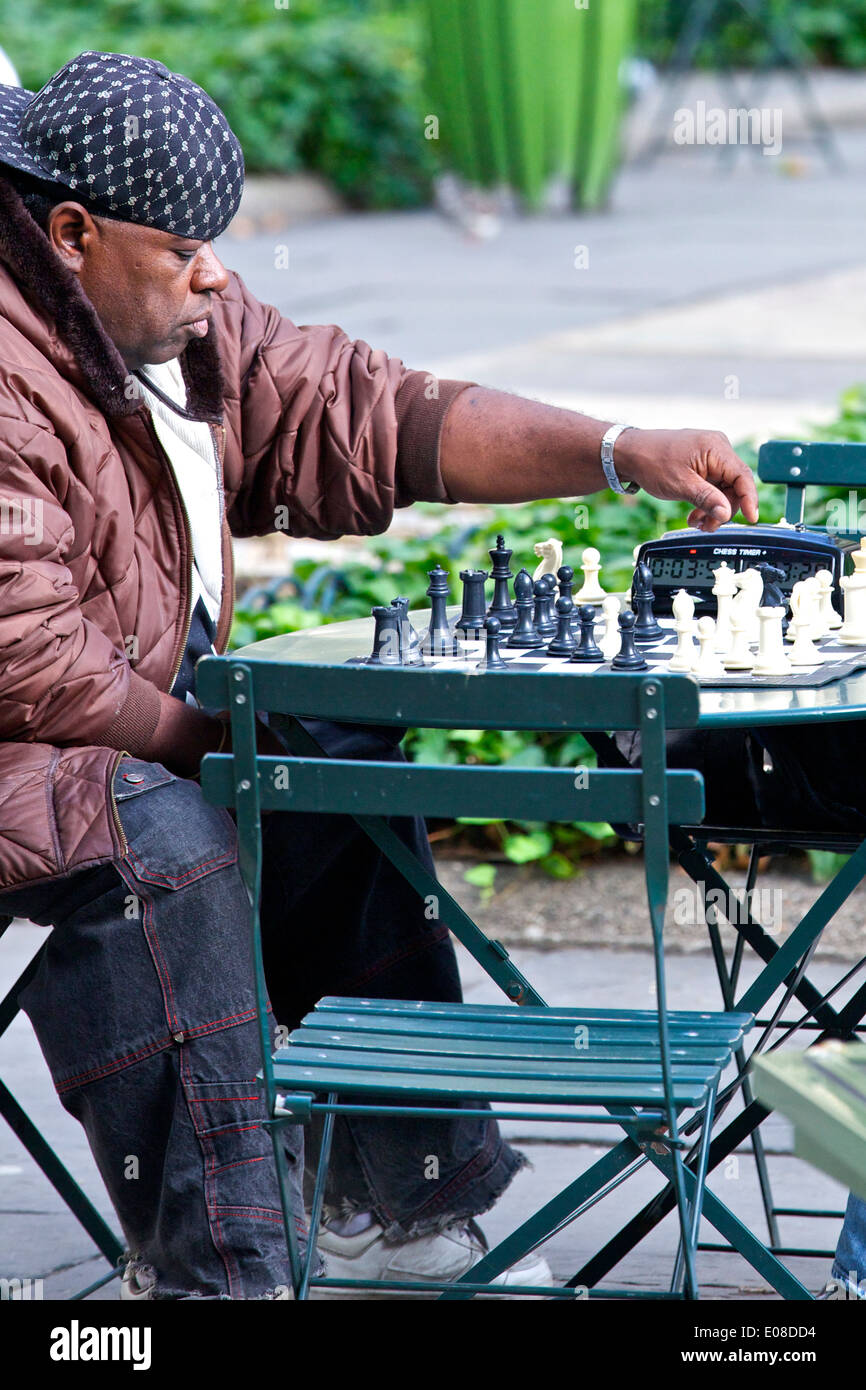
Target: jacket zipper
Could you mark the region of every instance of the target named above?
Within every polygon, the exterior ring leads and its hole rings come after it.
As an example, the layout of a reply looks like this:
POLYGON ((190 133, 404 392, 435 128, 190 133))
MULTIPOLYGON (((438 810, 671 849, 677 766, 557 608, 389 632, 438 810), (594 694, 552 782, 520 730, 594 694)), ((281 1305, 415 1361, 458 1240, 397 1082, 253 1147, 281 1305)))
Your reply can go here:
POLYGON ((127 855, 129 847, 119 815, 114 790, 114 781, 121 761, 124 756, 129 756, 126 750, 119 750, 112 766, 110 784, 110 796, 113 819, 121 846, 122 855, 127 855))

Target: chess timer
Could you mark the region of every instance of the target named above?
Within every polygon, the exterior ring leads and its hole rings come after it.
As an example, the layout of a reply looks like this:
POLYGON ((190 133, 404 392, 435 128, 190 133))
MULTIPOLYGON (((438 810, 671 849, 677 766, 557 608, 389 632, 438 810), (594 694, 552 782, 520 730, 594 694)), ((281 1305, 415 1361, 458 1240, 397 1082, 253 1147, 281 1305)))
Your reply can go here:
POLYGON ((674 594, 683 587, 694 599, 696 615, 716 615, 716 601, 712 591, 715 578, 713 571, 725 561, 736 573, 765 562, 774 565, 786 572, 779 586, 788 595, 795 583, 825 568, 832 573, 834 581, 834 605, 842 612, 840 580, 845 571, 845 554, 854 544, 842 544, 824 533, 797 526, 779 524, 747 526, 729 523, 710 534, 691 528, 665 533, 660 539, 642 544, 636 561, 649 564, 652 571, 656 615, 670 615, 674 594))

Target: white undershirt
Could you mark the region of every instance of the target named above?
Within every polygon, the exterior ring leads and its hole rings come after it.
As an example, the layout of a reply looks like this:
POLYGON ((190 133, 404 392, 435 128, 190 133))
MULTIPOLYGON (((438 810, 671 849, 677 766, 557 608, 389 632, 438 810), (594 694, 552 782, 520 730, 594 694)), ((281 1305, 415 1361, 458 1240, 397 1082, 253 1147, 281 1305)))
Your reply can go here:
MULTIPOLYGON (((213 435, 207 423, 189 420, 174 411, 141 382, 142 395, 151 413, 155 430, 171 464, 189 522, 193 549, 191 613, 200 595, 215 624, 220 611, 223 581, 221 525, 223 500, 221 479, 213 435)), ((186 404, 186 388, 178 358, 161 364, 145 364, 140 375, 149 378, 163 393, 183 408, 186 404)))

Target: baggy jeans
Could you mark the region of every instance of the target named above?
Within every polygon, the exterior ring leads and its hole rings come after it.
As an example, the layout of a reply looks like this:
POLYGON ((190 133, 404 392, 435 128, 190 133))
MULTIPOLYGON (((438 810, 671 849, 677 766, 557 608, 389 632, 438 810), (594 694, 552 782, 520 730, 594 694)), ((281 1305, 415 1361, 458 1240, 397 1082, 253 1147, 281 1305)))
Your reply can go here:
MULTIPOLYGON (((265 1298, 290 1283, 271 1141, 265 1129, 252 959, 249 899, 238 869, 236 824, 228 810, 209 804, 196 781, 176 777, 162 765, 124 756, 114 778, 115 799, 129 850, 121 860, 0 894, 0 910, 53 928, 40 969, 22 996, 63 1106, 82 1123, 134 1260, 155 1270, 158 1297, 265 1298)), ((274 812, 263 817, 262 940, 273 1022, 290 1030, 324 994, 457 1001, 461 996, 456 960, 446 927, 348 816, 274 812)), ((445 1120, 341 1117, 335 1128, 327 1198, 329 1206, 371 1210, 391 1241, 431 1232, 490 1209, 523 1161, 503 1141, 492 1118, 445 1120)), ((304 720, 331 755, 399 760, 394 733, 304 720)), ((302 1202, 304 1131, 289 1125, 284 1131, 300 1247, 307 1239, 302 1202)), ((426 829, 420 819, 392 819, 391 825, 432 872, 426 829)))

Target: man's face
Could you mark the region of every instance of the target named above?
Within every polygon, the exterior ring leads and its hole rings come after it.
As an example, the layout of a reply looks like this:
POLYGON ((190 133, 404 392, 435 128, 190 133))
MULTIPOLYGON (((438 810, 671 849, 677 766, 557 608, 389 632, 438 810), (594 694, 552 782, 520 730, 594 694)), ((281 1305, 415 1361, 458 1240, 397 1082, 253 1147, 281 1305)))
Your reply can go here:
POLYGON ((212 295, 225 289, 229 277, 210 244, 131 223, 94 216, 78 204, 66 202, 51 210, 47 232, 54 248, 71 270, 77 275, 104 328, 117 347, 131 371, 147 362, 160 363, 176 358, 193 338, 207 335, 212 295))

